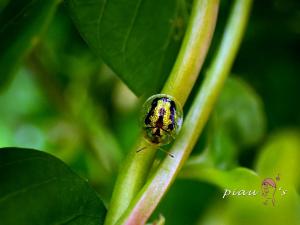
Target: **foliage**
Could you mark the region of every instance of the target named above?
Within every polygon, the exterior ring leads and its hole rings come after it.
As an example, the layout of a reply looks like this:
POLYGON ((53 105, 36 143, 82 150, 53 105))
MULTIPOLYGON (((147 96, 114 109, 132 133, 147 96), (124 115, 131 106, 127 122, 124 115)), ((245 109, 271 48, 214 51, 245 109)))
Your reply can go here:
POLYGON ((299 4, 297 0, 283 1, 254 1, 246 30, 247 13, 251 4, 250 0, 221 1, 215 0, 178 0, 174 1, 136 0, 87 1, 79 0, 46 0, 18 1, 0 0, 0 169, 0 223, 4 225, 61 224, 105 224, 119 224, 140 223, 135 218, 147 219, 154 224, 285 224, 299 225, 299 196, 300 106, 297 99, 299 95, 299 4), (175 160, 147 145, 140 136, 139 114, 145 97, 160 92, 170 94, 179 100, 184 109, 184 122, 182 131, 173 144, 163 147, 175 154, 175 160), (263 179, 280 177, 277 185, 288 192, 283 197, 277 189, 275 206, 264 205, 261 193, 254 197, 230 196, 223 198, 225 189, 238 190, 243 189, 260 191, 263 179), (136 153, 137 148, 147 146, 142 152, 136 153), (243 41, 237 54, 242 35, 243 41))
POLYGON ((1 222, 4 224, 62 224, 99 224, 99 220, 103 222, 106 210, 104 206, 94 190, 81 178, 69 169, 64 163, 49 155, 41 152, 27 149, 9 148, 2 148, 0 154, 1 172, 2 184, 0 190, 1 208, 0 212, 1 216, 1 222))

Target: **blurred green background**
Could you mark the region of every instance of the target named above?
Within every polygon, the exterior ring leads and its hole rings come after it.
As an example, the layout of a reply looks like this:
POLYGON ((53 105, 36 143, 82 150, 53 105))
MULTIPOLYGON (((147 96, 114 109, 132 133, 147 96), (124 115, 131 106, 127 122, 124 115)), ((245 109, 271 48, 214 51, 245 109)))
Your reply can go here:
MULTIPOLYGON (((228 81, 208 124, 182 176, 173 186, 159 207, 153 218, 157 218, 159 213, 164 215, 168 224, 300 224, 299 190, 300 130, 300 2, 296 0, 272 0, 258 1, 254 2, 247 30, 232 71, 232 77, 228 81), (259 197, 255 203, 245 203, 243 198, 236 201, 222 199, 223 190, 227 187, 210 178, 194 175, 188 171, 201 171, 206 164, 221 171, 230 171, 239 165, 256 171, 260 177, 269 176, 275 178, 278 172, 290 191, 288 199, 277 208, 257 208, 256 203, 261 204, 259 197), (203 164, 197 157, 207 149, 209 160, 203 164), (275 221, 269 220, 275 215, 280 215, 275 221)), ((1 87, 0 98, 0 147, 13 146, 39 149, 50 153, 62 159, 82 176, 87 178, 107 205, 108 204, 120 163, 126 154, 133 146, 140 131, 138 119, 141 102, 107 65, 93 53, 79 34, 68 14, 64 4, 58 3, 57 9, 53 11, 54 15, 48 18, 47 26, 43 28, 35 43, 31 43, 33 47, 17 45, 15 50, 21 52, 11 72, 4 68, 9 62, 2 56, 0 76, 1 87)), ((220 40, 229 11, 231 1, 222 1, 216 30, 209 56, 204 68, 206 68, 220 40)), ((0 28, 2 45, 11 43, 0 28)), ((2 1, 0 5, 0 13, 5 14, 8 1, 2 1)), ((0 24, 4 27, 5 15, 0 14, 0 24)), ((24 39, 26 31, 18 30, 24 39)), ((253 188, 252 183, 240 188, 253 188)), ((244 173, 235 179, 242 180, 244 173)), ((228 186, 240 184, 233 181, 228 186)), ((227 180, 221 174, 221 181, 227 180)), ((5 51, 0 48, 0 56, 5 51)))

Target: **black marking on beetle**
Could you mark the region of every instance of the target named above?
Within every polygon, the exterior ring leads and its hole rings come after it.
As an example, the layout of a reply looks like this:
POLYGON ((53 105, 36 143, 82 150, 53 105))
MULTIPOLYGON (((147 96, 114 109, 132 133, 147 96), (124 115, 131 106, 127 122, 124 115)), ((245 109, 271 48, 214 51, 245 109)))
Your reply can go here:
POLYGON ((161 137, 161 135, 160 128, 156 128, 156 129, 154 133, 155 136, 161 137))
MULTIPOLYGON (((170 110, 171 114, 173 117, 174 120, 174 117, 176 110, 176 106, 174 101, 170 101, 170 110)), ((173 123, 175 121, 173 120, 172 120, 173 123)))
POLYGON ((151 104, 151 108, 148 113, 146 117, 144 122, 145 122, 146 125, 149 125, 151 121, 150 118, 154 113, 155 107, 157 106, 158 100, 161 98, 157 98, 153 100, 151 104))
POLYGON ((172 100, 170 100, 171 108, 175 111, 176 110, 176 106, 174 101, 172 100))
POLYGON ((173 123, 169 124, 168 128, 171 130, 175 129, 174 128, 175 122, 175 120, 176 106, 174 101, 172 99, 170 102, 170 119, 172 122, 173 123))
POLYGON ((172 124, 170 124, 168 125, 168 129, 173 130, 174 128, 173 122, 172 124))
POLYGON ((165 109, 164 108, 160 108, 159 111, 159 115, 163 117, 165 114, 165 109))
POLYGON ((160 115, 158 119, 155 124, 156 127, 161 129, 162 127, 163 129, 164 124, 163 119, 163 115, 160 115))

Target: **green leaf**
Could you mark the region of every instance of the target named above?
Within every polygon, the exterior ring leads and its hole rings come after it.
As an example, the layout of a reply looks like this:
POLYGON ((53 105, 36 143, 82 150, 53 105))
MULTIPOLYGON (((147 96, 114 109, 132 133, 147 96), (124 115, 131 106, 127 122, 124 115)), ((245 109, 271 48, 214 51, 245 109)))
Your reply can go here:
POLYGON ((229 134, 225 127, 219 126, 216 124, 213 129, 212 134, 212 136, 208 144, 209 152, 209 156, 210 158, 213 162, 216 167, 222 169, 226 169, 231 168, 236 165, 237 151, 237 146, 235 142, 229 134))
POLYGON ((0 0, 0 14, 9 2, 11 0, 0 0))
POLYGON ((179 14, 180 9, 179 4, 180 0, 165 0, 163 3, 158 0, 112 0, 108 1, 100 0, 89 1, 83 0, 66 0, 67 6, 80 32, 89 45, 117 74, 128 86, 132 90, 138 95, 155 91, 159 91, 168 75, 177 53, 184 26, 184 20, 179 14))
POLYGON ((1 181, 0 190, 0 212, 1 224, 6 225, 47 225, 60 224, 93 225, 91 224, 99 225, 103 223, 106 210, 96 193, 88 184, 88 183, 73 172, 61 161, 48 154, 38 151, 28 149, 14 148, 4 148, 0 150, 0 177, 1 181))
POLYGON ((280 179, 283 183, 292 187, 299 186, 300 174, 299 170, 300 148, 300 131, 286 130, 273 135, 261 151, 256 165, 257 171, 261 176, 275 178, 279 174, 280 179))
POLYGON ((237 78, 231 77, 226 82, 211 118, 208 128, 208 136, 207 145, 209 158, 217 168, 224 169, 233 168, 237 163, 238 150, 242 148, 251 146, 258 143, 262 138, 265 133, 265 116, 262 104, 260 99, 252 89, 243 81, 237 78))
POLYGON ((1 40, 0 45, 0 69, 1 67, 0 85, 4 85, 12 74, 15 73, 22 59, 31 48, 38 42, 40 35, 50 21, 60 0, 13 0, 15 1, 10 1, 8 5, 4 2, 6 6, 0 15, 0 36, 1 40))
POLYGON ((243 147, 247 147, 255 144, 259 142, 262 138, 265 132, 265 116, 264 111, 261 100, 251 88, 248 84, 241 80, 236 78, 229 78, 226 83, 216 106, 216 109, 214 115, 217 121, 216 127, 223 127, 232 138, 234 142, 238 145, 243 147))
POLYGON ((210 167, 206 167, 206 168, 199 164, 195 164, 193 165, 188 165, 184 167, 180 174, 180 177, 185 178, 196 179, 201 181, 205 181, 215 185, 221 188, 227 188, 231 189, 244 188, 249 189, 259 187, 260 181, 258 175, 253 171, 249 169, 242 167, 237 167, 231 170, 225 171, 218 169, 210 167))

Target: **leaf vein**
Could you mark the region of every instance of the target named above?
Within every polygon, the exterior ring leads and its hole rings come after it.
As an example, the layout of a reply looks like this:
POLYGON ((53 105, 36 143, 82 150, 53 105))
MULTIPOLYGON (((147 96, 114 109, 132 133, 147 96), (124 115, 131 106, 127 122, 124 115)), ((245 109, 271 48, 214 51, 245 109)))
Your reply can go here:
POLYGON ((1 28, 0 33, 4 33, 2 32, 5 31, 6 28, 15 21, 21 16, 22 16, 22 14, 26 12, 26 10, 30 8, 30 6, 34 4, 35 0, 33 0, 31 1, 21 9, 19 13, 18 13, 12 18, 1 28))
POLYGON ((1 198, 0 199, 0 203, 20 193, 29 191, 30 190, 37 188, 40 186, 50 183, 53 181, 57 180, 59 178, 55 177, 53 177, 49 179, 42 182, 27 186, 28 187, 24 187, 16 191, 10 193, 1 198))
POLYGON ((100 12, 99 16, 97 20, 97 24, 96 22, 98 28, 97 37, 97 41, 100 46, 101 44, 100 34, 101 30, 101 23, 103 18, 104 12, 108 2, 108 0, 104 0, 104 2, 100 12))
POLYGON ((121 49, 124 54, 128 43, 128 41, 130 36, 136 21, 140 7, 141 7, 143 0, 139 0, 136 6, 133 17, 130 23, 127 34, 125 36, 122 47, 121 49))

